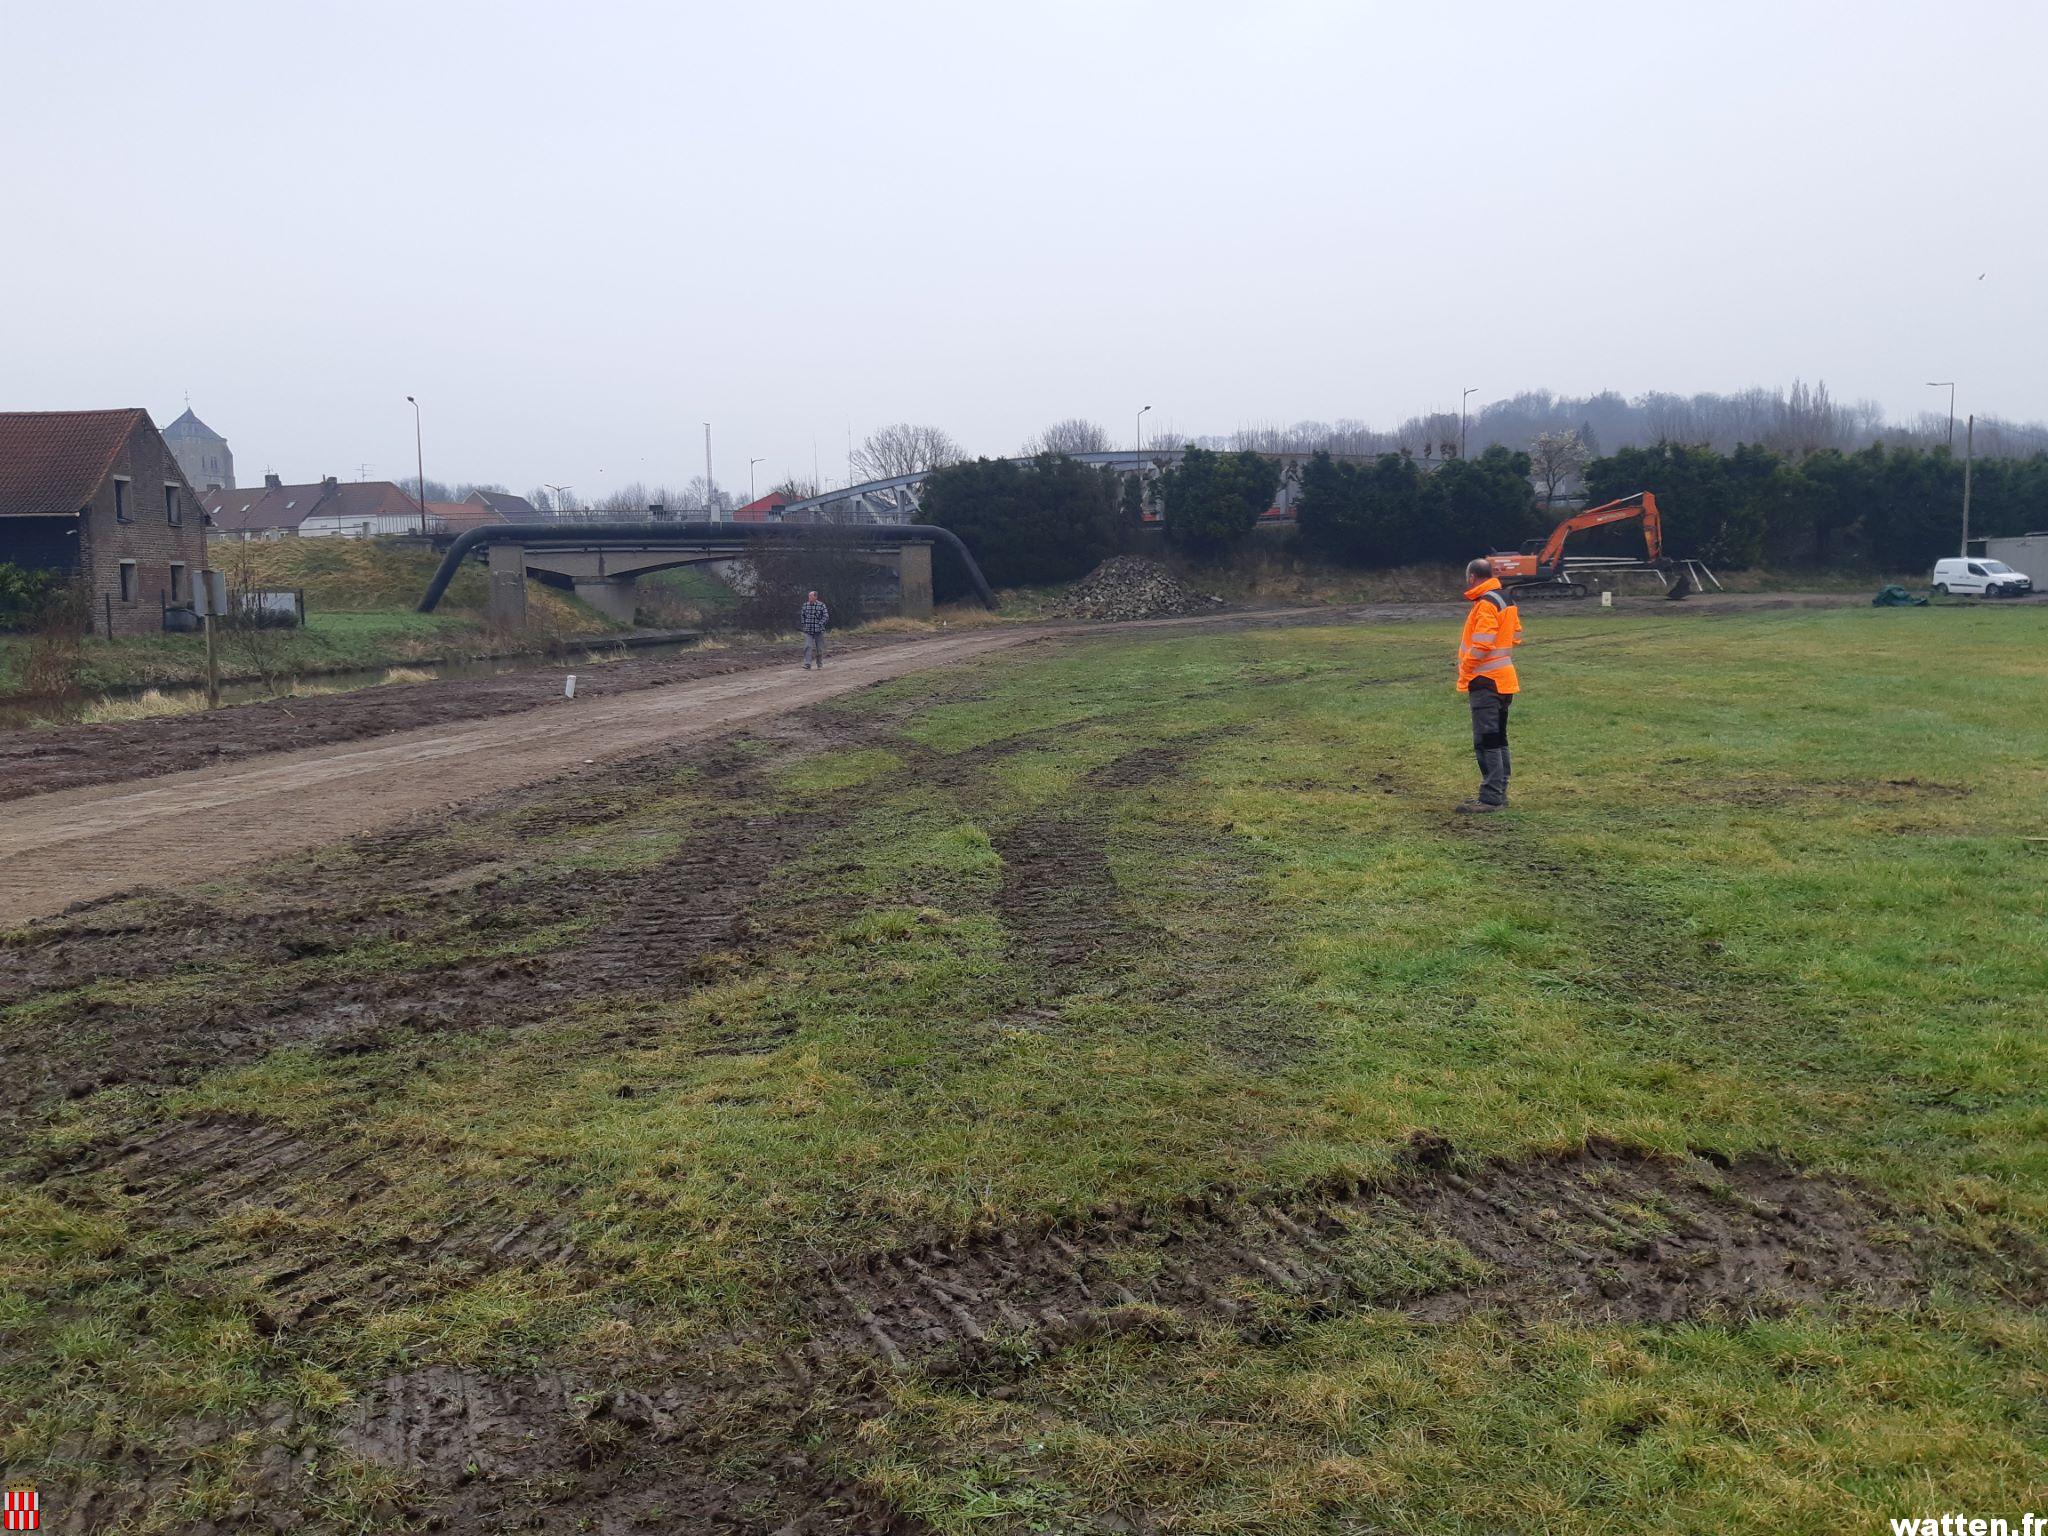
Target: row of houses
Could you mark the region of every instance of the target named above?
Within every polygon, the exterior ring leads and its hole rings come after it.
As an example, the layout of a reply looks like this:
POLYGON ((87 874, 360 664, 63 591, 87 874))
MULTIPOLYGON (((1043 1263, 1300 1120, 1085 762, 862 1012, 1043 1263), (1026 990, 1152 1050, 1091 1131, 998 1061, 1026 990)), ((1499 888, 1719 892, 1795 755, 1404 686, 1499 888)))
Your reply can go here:
POLYGON ((242 540, 293 537, 369 537, 408 534, 459 533, 478 526, 530 519, 538 515, 526 497, 478 490, 461 502, 419 501, 395 483, 384 481, 341 482, 331 476, 310 484, 284 484, 276 474, 266 474, 262 487, 208 490, 201 499, 215 536, 242 540))
POLYGON ((525 498, 479 491, 460 503, 420 502, 392 482, 340 482, 333 477, 292 486, 269 474, 260 489, 215 485, 200 493, 173 448, 142 407, 87 411, 0 412, 0 562, 78 580, 87 594, 93 631, 107 637, 161 632, 167 611, 190 606, 198 572, 207 566, 207 538, 365 537, 385 534, 446 535, 537 515, 525 498))

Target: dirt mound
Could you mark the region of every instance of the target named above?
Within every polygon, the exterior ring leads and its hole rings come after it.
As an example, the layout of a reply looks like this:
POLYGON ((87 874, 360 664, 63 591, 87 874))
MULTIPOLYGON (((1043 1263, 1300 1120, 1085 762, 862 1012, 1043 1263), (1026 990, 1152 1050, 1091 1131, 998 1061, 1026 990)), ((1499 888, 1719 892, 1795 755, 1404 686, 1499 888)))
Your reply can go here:
POLYGON ((1117 556, 1103 562, 1073 587, 1063 601, 1061 611, 1070 617, 1097 622, 1118 622, 1180 615, 1220 606, 1221 599, 1189 589, 1174 573, 1158 563, 1138 556, 1117 556))

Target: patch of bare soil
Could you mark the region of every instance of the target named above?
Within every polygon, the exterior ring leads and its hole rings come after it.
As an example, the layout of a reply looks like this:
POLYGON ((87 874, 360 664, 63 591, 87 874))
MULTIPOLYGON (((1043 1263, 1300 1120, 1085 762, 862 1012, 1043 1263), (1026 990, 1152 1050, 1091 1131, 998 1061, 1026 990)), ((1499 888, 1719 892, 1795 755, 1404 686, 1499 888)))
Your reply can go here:
MULTIPOLYGON (((71 788, 136 780, 273 753, 339 744, 417 728, 516 713, 560 699, 563 672, 576 671, 578 698, 591 699, 791 662, 789 647, 753 640, 713 650, 640 656, 590 667, 577 650, 564 657, 559 669, 375 687, 325 697, 275 700, 151 721, 61 726, 0 732, 0 801, 71 788)), ((852 637, 835 643, 839 653, 853 653, 892 643, 888 636, 852 637)))
POLYGON ((430 1529, 619 1533, 656 1531, 802 1536, 876 1536, 910 1529, 831 1480, 804 1447, 825 1426, 806 1393, 773 1376, 749 1380, 711 1373, 648 1381, 645 1391, 556 1372, 501 1380, 443 1367, 390 1377, 360 1402, 339 1435, 344 1450, 414 1479, 415 1501, 402 1513, 424 1519, 430 1529))
POLYGON ((1425 1143, 1412 1173, 1395 1183, 1247 1201, 1221 1196, 1165 1212, 1131 1212, 1039 1231, 995 1231, 968 1242, 881 1254, 824 1269, 805 1295, 816 1326, 807 1350, 819 1365, 859 1358, 899 1367, 977 1350, 1004 1334, 1038 1340, 1041 1347, 1115 1328, 1207 1319, 1265 1332, 1276 1315, 1259 1293, 1313 1319, 1363 1307, 1393 1307, 1431 1321, 1496 1307, 1641 1323, 1768 1314, 1843 1297, 1902 1306, 1922 1291, 1909 1253, 1872 1236, 1878 1213, 1858 1194, 1759 1159, 1722 1167, 1701 1159, 1676 1163, 1600 1145, 1563 1157, 1491 1165, 1464 1176, 1448 1166, 1449 1148, 1425 1143), (1403 1250, 1437 1254, 1431 1265, 1400 1262, 1403 1250))
POLYGON ((1134 927, 1109 864, 1101 824, 1052 816, 1029 819, 993 839, 1004 864, 996 905, 1023 958, 1054 976, 1107 956, 1106 952, 1127 942, 1134 927))

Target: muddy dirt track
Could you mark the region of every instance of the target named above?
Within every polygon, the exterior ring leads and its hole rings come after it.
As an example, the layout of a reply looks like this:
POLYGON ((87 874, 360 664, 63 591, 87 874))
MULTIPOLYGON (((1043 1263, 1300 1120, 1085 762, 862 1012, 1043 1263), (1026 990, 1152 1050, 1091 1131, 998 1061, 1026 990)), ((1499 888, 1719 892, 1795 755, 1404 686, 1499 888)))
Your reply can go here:
MULTIPOLYGON (((0 926, 10 926, 138 886, 210 878, 243 863, 322 844, 417 814, 667 743, 703 738, 887 679, 1047 639, 1106 632, 1100 625, 994 627, 844 648, 823 673, 805 673, 761 648, 646 663, 624 662, 579 674, 579 699, 564 702, 552 673, 382 689, 322 700, 280 702, 146 724, 23 731, 0 744, 0 798, 19 799, 0 822, 0 856, 11 876, 0 890, 0 926)), ((1414 621, 1455 616, 1461 603, 1279 609, 1146 621, 1118 629, 1414 621)), ((1840 598, 1730 597, 1688 604, 1689 613, 1840 602, 1840 598)), ((1672 612, 1678 605, 1637 603, 1628 612, 1672 612)))

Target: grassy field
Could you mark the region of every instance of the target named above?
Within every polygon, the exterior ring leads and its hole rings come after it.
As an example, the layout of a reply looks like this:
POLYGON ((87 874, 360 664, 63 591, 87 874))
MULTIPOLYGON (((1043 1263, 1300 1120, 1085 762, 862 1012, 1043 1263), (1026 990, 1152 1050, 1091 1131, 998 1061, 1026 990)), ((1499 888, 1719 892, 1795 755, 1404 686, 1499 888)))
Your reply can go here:
MULTIPOLYGON (((488 577, 480 566, 465 566, 434 615, 413 612, 438 562, 430 553, 376 541, 337 539, 293 539, 212 547, 210 556, 240 584, 305 592, 307 625, 277 639, 263 661, 289 677, 398 665, 434 657, 495 654, 508 649, 507 638, 490 633, 483 619, 488 577)), ((203 683, 205 676, 204 642, 198 634, 159 634, 114 640, 86 639, 77 652, 76 685, 87 692, 130 687, 203 683)), ((512 649, 531 649, 555 636, 600 633, 614 626, 561 592, 529 581, 530 630, 509 643, 512 649)), ((0 698, 19 687, 32 641, 25 635, 0 635, 0 698)), ((222 676, 229 680, 259 677, 262 668, 230 641, 222 646, 222 676)))
POLYGON ((880 1510, 934 1532, 1870 1532, 1889 1515, 2038 1513, 2048 1455, 2048 724, 2037 707, 2044 614, 2020 609, 1642 615, 1532 613, 1508 815, 1454 816, 1474 777, 1443 624, 1103 634, 855 695, 756 738, 635 763, 196 892, 110 905, 14 936, 0 952, 0 1037, 15 1088, 0 1217, 0 1461, 104 1526, 172 1529, 289 1510, 310 1527, 369 1530, 438 1517, 454 1529, 880 1530, 880 1510))

